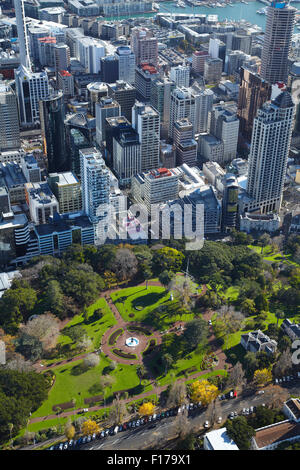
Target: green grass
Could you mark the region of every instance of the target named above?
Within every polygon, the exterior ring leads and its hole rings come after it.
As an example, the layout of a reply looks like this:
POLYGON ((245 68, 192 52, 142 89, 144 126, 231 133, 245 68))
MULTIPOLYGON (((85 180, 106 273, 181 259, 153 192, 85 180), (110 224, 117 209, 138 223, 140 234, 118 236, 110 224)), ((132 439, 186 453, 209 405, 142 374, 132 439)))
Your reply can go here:
MULTIPOLYGON (((66 326, 67 327, 78 325, 82 326, 86 331, 87 336, 91 339, 93 345, 91 349, 93 350, 99 348, 101 339, 106 330, 117 324, 117 322, 114 316, 104 298, 99 298, 95 303, 89 306, 87 310, 89 315, 87 324, 84 321, 83 315, 82 313, 75 316, 66 326), (104 315, 100 320, 92 321, 94 312, 97 309, 102 309, 104 315)), ((58 339, 58 343, 62 346, 68 344, 72 344, 72 341, 70 338, 62 333, 58 339)), ((75 349, 75 345, 73 344, 71 349, 75 349)))
MULTIPOLYGON (((103 374, 104 369, 112 362, 101 353, 99 365, 85 372, 75 375, 81 361, 75 361, 66 365, 56 367, 52 369, 56 376, 55 382, 49 393, 48 398, 37 411, 33 413, 32 417, 48 416, 53 414, 52 405, 68 402, 74 398, 76 399, 76 408, 89 407, 84 402, 84 398, 90 397, 96 395, 101 394, 101 391, 97 392, 89 390, 91 387, 99 383, 99 379, 103 374)), ((136 388, 136 394, 141 392, 139 385, 140 381, 136 372, 136 366, 132 366, 123 364, 118 364, 115 370, 109 373, 111 376, 115 377, 116 381, 106 393, 106 400, 112 399, 112 392, 136 388)), ((151 386, 147 384, 142 392, 151 391, 151 386)))
POLYGON ((223 376, 227 376, 228 374, 227 370, 221 369, 218 370, 218 369, 205 374, 204 374, 200 376, 195 379, 192 379, 185 381, 185 384, 190 384, 198 380, 204 380, 210 378, 210 377, 219 375, 223 376))

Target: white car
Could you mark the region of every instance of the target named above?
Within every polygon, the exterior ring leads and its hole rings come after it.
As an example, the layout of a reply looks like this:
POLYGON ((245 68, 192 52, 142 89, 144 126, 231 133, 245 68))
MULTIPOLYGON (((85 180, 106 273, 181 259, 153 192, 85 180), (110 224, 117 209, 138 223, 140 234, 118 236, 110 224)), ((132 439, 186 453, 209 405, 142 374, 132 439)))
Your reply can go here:
POLYGON ((88 412, 90 410, 88 408, 84 408, 83 411, 84 412, 88 412))
POLYGON ((117 425, 114 429, 114 434, 117 434, 119 429, 119 428, 117 425))
POLYGON ((222 422, 222 417, 220 417, 222 416, 218 417, 217 422, 219 424, 223 423, 222 422))
POLYGON ((264 390, 260 390, 259 392, 258 390, 258 395, 261 395, 265 393, 264 390))
POLYGON ((209 428, 209 422, 207 421, 205 421, 204 426, 204 428, 207 428, 205 429, 209 428))

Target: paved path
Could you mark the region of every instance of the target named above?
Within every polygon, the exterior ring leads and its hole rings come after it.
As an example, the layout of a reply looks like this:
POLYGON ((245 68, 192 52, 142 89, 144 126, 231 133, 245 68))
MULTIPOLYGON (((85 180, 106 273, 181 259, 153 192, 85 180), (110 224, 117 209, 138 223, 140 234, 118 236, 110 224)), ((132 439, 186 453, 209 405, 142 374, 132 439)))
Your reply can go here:
MULTIPOLYGON (((110 350, 111 346, 108 345, 108 339, 115 329, 122 328, 126 331, 128 326, 128 322, 125 322, 118 310, 112 301, 110 295, 115 289, 111 289, 102 294, 102 295, 106 300, 114 315, 118 324, 105 332, 102 338, 102 351, 111 358, 112 354, 110 350)), ((220 347, 211 327, 210 325, 210 335, 208 343, 211 349, 216 355, 218 358, 218 364, 217 366, 219 370, 223 369, 227 360, 225 354, 220 347)), ((133 396, 123 401, 126 403, 145 398, 151 395, 160 395, 163 391, 167 389, 168 385, 162 386, 157 386, 155 377, 150 374, 150 378, 152 386, 151 390, 138 395, 133 396)), ((46 367, 38 367, 39 370, 44 370, 72 362, 85 357, 88 353, 70 359, 61 361, 46 367)), ((201 377, 201 376, 210 372, 210 370, 204 370, 186 377, 178 379, 177 382, 183 382, 201 377)), ((40 422, 46 420, 55 419, 59 418, 55 413, 47 416, 32 418, 29 423, 40 422)), ((59 417, 67 417, 79 413, 84 410, 81 408, 75 410, 63 412, 59 414, 59 417)), ((157 344, 161 344, 161 334, 153 329, 153 334, 150 338, 156 337, 157 344)), ((214 312, 210 310, 203 314, 203 319, 209 321, 212 317, 214 312)), ((116 360, 121 363, 131 364, 133 361, 120 358, 113 355, 114 360, 116 360)), ((89 408, 89 412, 100 410, 105 408, 104 405, 97 405, 89 408)), ((178 322, 175 323, 171 330, 173 330, 180 326, 184 328, 184 322, 178 322)), ((162 286, 159 282, 149 280, 148 285, 153 285, 162 286)), ((204 284, 201 296, 206 292, 206 287, 204 284)), ((129 322, 131 326, 138 324, 135 322, 129 322)), ((232 365, 227 362, 227 368, 230 369, 232 365)), ((140 286, 146 285, 145 282, 139 285, 140 286)), ((140 357, 140 363, 142 358, 140 357)))

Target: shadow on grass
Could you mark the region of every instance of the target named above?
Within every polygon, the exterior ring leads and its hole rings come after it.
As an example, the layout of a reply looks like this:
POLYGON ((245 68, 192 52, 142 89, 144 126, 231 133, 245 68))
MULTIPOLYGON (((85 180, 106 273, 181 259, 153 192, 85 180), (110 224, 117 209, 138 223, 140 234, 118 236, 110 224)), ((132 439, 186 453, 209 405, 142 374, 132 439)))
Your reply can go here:
POLYGON ((78 364, 74 366, 71 370, 70 374, 74 376, 78 376, 82 374, 86 371, 83 366, 82 364, 78 364))
POLYGON ((132 308, 141 307, 145 308, 156 303, 165 296, 165 292, 160 293, 152 292, 134 299, 132 302, 132 308))
POLYGON ((245 351, 243 347, 239 344, 236 345, 228 349, 224 350, 224 354, 225 353, 227 357, 227 361, 225 362, 229 362, 233 364, 234 365, 238 362, 244 363, 243 362, 243 360, 245 355, 245 351))

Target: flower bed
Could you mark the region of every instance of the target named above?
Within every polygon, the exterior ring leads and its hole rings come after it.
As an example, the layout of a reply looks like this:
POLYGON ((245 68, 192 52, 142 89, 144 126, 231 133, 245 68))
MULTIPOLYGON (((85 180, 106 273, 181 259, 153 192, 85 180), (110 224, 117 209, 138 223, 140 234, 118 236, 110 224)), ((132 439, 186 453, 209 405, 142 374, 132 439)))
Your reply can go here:
POLYGON ((95 403, 99 402, 103 400, 103 395, 99 395, 95 396, 87 398, 84 399, 84 403, 86 404, 95 403))
POLYGON ((74 407, 74 403, 71 401, 69 402, 67 402, 59 404, 53 405, 52 409, 53 411, 57 411, 59 409, 64 410, 69 409, 74 407))
POLYGON ((147 348, 144 350, 143 355, 147 355, 151 353, 155 347, 156 345, 156 339, 151 339, 147 348))
POLYGON ((118 329, 111 334, 108 340, 108 344, 111 346, 114 345, 118 336, 123 333, 123 329, 121 328, 119 329, 118 329))
POLYGON ((113 352, 116 355, 122 358, 131 360, 133 359, 137 359, 137 356, 134 354, 124 352, 121 350, 117 349, 113 349, 112 353, 113 352))
POLYGON ((130 326, 129 328, 128 326, 128 331, 133 332, 140 332, 146 335, 147 336, 153 335, 151 334, 153 333, 149 330, 143 327, 137 326, 130 326))

